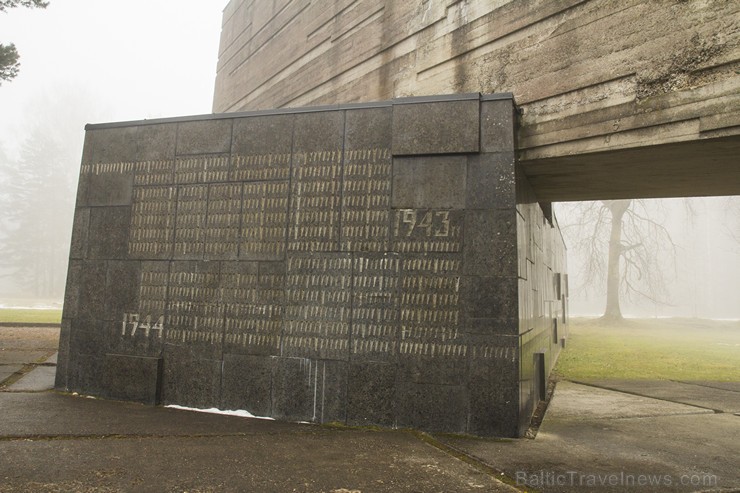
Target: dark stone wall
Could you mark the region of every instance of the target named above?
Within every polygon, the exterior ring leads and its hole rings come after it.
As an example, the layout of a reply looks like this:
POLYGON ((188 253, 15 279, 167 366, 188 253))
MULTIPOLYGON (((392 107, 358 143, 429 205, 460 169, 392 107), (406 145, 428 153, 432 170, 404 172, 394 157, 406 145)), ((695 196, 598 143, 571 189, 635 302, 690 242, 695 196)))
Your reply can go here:
POLYGON ((568 289, 567 284, 566 249, 556 218, 552 215, 550 204, 539 204, 528 179, 519 169, 517 173, 516 199, 517 218, 519 342, 520 368, 519 379, 519 433, 523 434, 529 426, 529 421, 542 394, 546 389, 547 379, 567 336, 567 303, 568 289))
POLYGON ((516 436, 531 413, 532 399, 521 389, 531 387, 531 355, 545 326, 542 309, 521 311, 533 299, 550 301, 553 271, 562 272, 560 260, 522 250, 523 235, 550 255, 562 255, 562 250, 545 245, 554 238, 534 231, 542 215, 522 175, 517 176, 514 149, 515 109, 510 95, 472 96, 403 99, 385 103, 90 126, 87 133, 80 177, 60 346, 56 388, 111 398, 197 407, 237 408, 277 419, 415 428, 486 435, 516 436), (534 282, 523 262, 541 277, 534 282), (537 332, 524 331, 533 322, 537 332))

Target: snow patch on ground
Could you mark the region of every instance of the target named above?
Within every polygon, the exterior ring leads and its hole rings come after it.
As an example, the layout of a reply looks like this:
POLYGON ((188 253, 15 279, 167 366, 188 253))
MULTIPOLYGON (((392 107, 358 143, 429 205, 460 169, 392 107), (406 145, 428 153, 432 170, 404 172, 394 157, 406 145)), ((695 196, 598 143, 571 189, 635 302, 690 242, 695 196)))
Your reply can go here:
POLYGON ((202 409, 196 408, 187 407, 176 405, 167 405, 166 408, 189 411, 199 412, 231 416, 235 416, 249 418, 269 420, 274 420, 274 418, 268 417, 256 416, 252 414, 245 410, 222 410, 215 408, 202 409))

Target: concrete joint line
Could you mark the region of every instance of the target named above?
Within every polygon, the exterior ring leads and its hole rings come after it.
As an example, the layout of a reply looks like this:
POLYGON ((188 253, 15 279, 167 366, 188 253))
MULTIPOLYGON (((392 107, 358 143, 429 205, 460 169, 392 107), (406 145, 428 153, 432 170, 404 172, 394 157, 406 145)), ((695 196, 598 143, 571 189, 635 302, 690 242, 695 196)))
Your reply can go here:
POLYGON ((458 448, 440 441, 427 433, 414 430, 409 430, 406 432, 419 440, 439 450, 449 456, 461 461, 486 474, 496 481, 512 488, 513 491, 526 491, 532 493, 539 493, 539 491, 531 488, 523 490, 515 486, 515 481, 507 476, 502 472, 492 467, 481 459, 458 448))

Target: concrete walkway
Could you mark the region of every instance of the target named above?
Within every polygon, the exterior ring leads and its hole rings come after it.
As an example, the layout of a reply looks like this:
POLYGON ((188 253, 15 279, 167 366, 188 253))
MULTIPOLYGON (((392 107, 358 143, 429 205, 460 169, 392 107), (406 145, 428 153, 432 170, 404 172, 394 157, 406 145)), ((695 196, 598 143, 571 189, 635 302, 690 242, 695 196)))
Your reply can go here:
POLYGON ((19 352, 3 345, 0 331, 0 405, 0 492, 116 492, 120 491, 209 492, 456 492, 541 491, 545 492, 700 491, 740 491, 740 477, 737 459, 740 455, 740 417, 734 415, 740 393, 740 384, 709 382, 592 381, 587 384, 560 382, 536 439, 499 440, 406 432, 344 429, 215 415, 58 394, 52 391, 55 357, 47 352, 43 358, 26 346, 27 359, 19 358, 19 352), (511 482, 516 488, 498 481, 502 478, 511 482))
MULTIPOLYGON (((740 456, 740 418, 729 412, 717 413, 712 408, 734 409, 739 394, 731 389, 712 393, 711 403, 701 407, 671 401, 670 389, 677 388, 670 382, 620 382, 618 386, 629 393, 563 381, 559 382, 547 413, 535 440, 498 441, 449 437, 439 437, 448 445, 477 459, 532 487, 545 492, 609 492, 638 491, 660 492, 719 491, 740 491, 740 471, 738 460, 740 456), (647 392, 662 396, 657 399, 634 394, 647 392)), ((688 399, 681 392, 676 399, 683 401, 688 399)))

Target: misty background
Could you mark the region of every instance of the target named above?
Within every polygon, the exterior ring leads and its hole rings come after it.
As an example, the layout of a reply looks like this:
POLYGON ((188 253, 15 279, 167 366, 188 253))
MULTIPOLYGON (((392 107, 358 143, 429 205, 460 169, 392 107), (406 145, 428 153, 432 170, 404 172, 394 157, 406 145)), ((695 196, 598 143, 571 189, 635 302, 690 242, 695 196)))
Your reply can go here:
MULTIPOLYGON (((210 113, 217 62, 222 8, 228 2, 115 0, 52 0, 47 9, 12 9, 0 14, 0 43, 14 42, 22 58, 19 77, 0 86, 0 307, 62 304, 76 188, 86 123, 132 120, 210 113)), ((632 204, 638 219, 631 237, 634 251, 648 256, 650 266, 636 272, 631 295, 621 296, 622 313, 635 317, 688 317, 740 319, 740 197, 714 197, 639 201, 632 204)), ((568 249, 570 316, 603 314, 606 288, 604 246, 608 239, 608 228, 596 228, 602 204, 565 203, 554 206, 568 249)))

